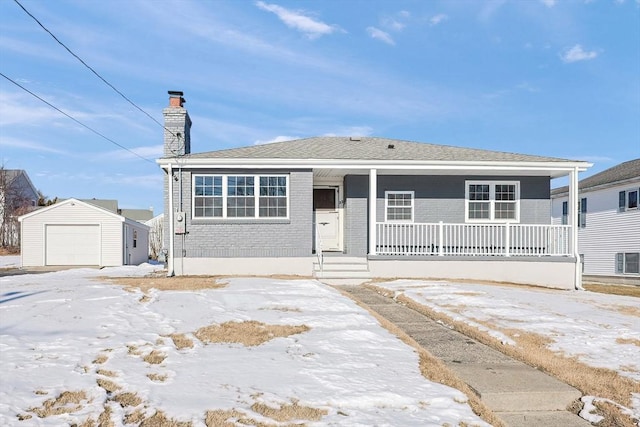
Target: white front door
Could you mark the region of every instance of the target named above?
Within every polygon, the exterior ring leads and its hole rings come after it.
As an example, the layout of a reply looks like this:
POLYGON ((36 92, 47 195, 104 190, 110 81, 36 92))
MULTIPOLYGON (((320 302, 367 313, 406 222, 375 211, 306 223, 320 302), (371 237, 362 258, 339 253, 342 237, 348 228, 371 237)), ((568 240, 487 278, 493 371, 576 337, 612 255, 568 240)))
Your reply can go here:
POLYGON ((338 207, 338 188, 334 187, 328 187, 324 188, 314 188, 313 193, 313 205, 315 225, 320 236, 321 246, 322 251, 338 251, 342 250, 342 240, 340 226, 340 213, 338 207))

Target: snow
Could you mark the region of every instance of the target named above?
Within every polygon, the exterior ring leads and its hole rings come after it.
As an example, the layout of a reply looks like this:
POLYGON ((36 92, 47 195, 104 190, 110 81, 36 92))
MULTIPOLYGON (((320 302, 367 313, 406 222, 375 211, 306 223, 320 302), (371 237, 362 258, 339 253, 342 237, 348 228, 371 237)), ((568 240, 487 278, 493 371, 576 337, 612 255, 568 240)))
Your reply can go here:
POLYGON ((20 255, 9 255, 5 256, 0 256, 0 269, 3 268, 16 268, 20 266, 21 260, 19 259, 21 259, 20 255))
MULTIPOLYGON (((195 426, 202 426, 206 410, 237 408, 256 420, 279 425, 274 421, 251 411, 251 405, 258 402, 273 406, 291 403, 327 410, 327 414, 319 421, 300 420, 308 425, 397 426, 487 425, 471 411, 464 395, 457 390, 427 380, 420 374, 416 352, 382 327, 371 315, 334 289, 312 280, 286 280, 259 278, 233 278, 224 288, 187 291, 150 291, 145 299, 140 291, 129 291, 108 282, 103 276, 142 276, 160 267, 146 264, 141 266, 96 269, 76 269, 44 274, 0 277, 0 351, 3 370, 0 381, 0 425, 19 425, 18 416, 65 391, 84 390, 89 398, 73 413, 40 418, 32 413, 27 425, 52 426, 85 422, 88 418, 97 419, 109 395, 95 382, 101 378, 117 383, 121 391, 134 392, 145 401, 146 413, 150 416, 157 409, 180 421, 192 421, 195 426), (203 326, 247 319, 274 325, 305 325, 310 328, 307 332, 274 339, 255 347, 223 343, 205 344, 194 337, 192 333, 203 326), (194 348, 177 349, 167 334, 182 333, 193 339, 194 348), (161 351, 167 357, 161 364, 149 364, 141 358, 153 350, 161 351), (150 380, 149 374, 166 375, 166 381, 150 380), (98 370, 114 371, 116 377, 104 377, 98 370), (104 356, 106 361, 99 364, 98 356, 104 356)), ((114 413, 120 417, 125 410, 113 402, 108 402, 114 413)))
MULTIPOLYGON (((576 359, 590 366, 606 368, 616 371, 619 375, 640 381, 640 318, 640 306, 638 298, 581 291, 563 291, 523 287, 471 283, 467 284, 438 281, 399 280, 375 285, 394 292, 396 296, 403 295, 433 310, 444 313, 459 321, 475 326, 480 322, 487 322, 479 326, 506 344, 514 343, 498 329, 515 329, 542 335, 553 340, 549 348, 554 351, 576 359), (491 328, 487 324, 496 326, 491 328)), ((635 417, 640 416, 640 395, 632 398, 635 417)))

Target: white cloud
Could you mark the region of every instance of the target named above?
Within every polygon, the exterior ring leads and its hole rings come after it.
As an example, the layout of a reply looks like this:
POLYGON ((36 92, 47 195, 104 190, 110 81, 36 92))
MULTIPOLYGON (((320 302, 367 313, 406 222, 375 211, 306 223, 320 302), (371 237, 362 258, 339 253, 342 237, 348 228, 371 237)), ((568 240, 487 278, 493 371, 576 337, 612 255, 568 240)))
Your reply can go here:
POLYGON ((273 143, 280 142, 288 141, 292 140, 299 139, 299 137, 285 136, 277 136, 273 138, 268 140, 256 140, 253 145, 260 145, 273 143))
POLYGON ((391 16, 383 17, 381 20, 381 25, 385 28, 394 31, 398 32, 403 30, 407 25, 407 21, 410 19, 411 15, 408 11, 403 10, 391 16))
POLYGON ((437 25, 448 19, 448 15, 444 14, 441 13, 434 16, 429 19, 429 23, 432 27, 433 26, 437 25))
POLYGON ((383 31, 375 27, 370 26, 366 29, 369 35, 373 38, 381 41, 390 45, 395 45, 395 41, 393 39, 389 34, 389 33, 383 31))
POLYGON ((562 61, 566 63, 570 63, 579 61, 590 60, 595 59, 599 54, 595 51, 585 51, 580 44, 576 44, 576 45, 566 50, 561 56, 562 61))
POLYGON ((0 146, 11 147, 16 148, 47 153, 51 153, 67 155, 68 153, 66 152, 41 143, 28 140, 20 139, 9 137, 3 136, 0 140, 0 146))
POLYGON ((339 28, 314 19, 306 15, 299 11, 293 11, 274 4, 268 4, 262 1, 257 1, 256 6, 263 10, 274 13, 282 22, 289 27, 304 33, 308 37, 312 39, 335 32, 339 28))
POLYGON ((139 160, 138 156, 149 159, 161 158, 163 154, 163 144, 158 145, 137 147, 129 148, 129 151, 123 149, 115 150, 105 153, 99 153, 98 158, 101 159, 114 159, 119 160, 132 159, 139 160))
POLYGON ((557 0, 540 0, 543 4, 549 8, 551 8, 555 6, 557 2, 557 0))

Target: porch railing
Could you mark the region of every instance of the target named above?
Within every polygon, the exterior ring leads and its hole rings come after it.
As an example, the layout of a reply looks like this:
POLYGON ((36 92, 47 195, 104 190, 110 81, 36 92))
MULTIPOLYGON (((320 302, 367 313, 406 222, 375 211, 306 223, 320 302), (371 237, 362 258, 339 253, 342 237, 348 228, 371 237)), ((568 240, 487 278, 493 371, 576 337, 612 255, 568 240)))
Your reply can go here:
POLYGON ((499 224, 457 224, 438 222, 440 223, 377 223, 376 252, 380 255, 454 255, 475 256, 479 255, 502 256, 569 256, 569 225, 499 224))

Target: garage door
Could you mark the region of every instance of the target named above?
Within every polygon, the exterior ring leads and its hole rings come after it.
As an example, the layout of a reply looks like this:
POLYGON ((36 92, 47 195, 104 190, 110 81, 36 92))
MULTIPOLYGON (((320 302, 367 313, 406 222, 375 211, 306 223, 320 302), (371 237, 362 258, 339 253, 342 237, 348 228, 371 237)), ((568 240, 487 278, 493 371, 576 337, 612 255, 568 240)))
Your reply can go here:
POLYGON ((46 265, 100 265, 100 225, 46 225, 46 265))

